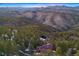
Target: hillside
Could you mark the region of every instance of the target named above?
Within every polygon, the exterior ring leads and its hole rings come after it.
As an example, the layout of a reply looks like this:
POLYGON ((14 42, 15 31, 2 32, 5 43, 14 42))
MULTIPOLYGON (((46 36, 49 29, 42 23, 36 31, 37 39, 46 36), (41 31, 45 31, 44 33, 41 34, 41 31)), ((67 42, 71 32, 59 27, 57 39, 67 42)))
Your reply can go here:
POLYGON ((13 7, 1 7, 0 10, 0 20, 1 26, 3 24, 4 25, 8 25, 6 24, 11 25, 15 26, 14 25, 16 24, 17 25, 23 25, 28 23, 37 24, 43 24, 48 26, 52 26, 51 27, 58 30, 59 31, 67 30, 71 28, 73 28, 71 27, 79 23, 79 13, 78 8, 74 7, 70 7, 60 6, 48 6, 48 7, 34 8, 30 8, 16 7, 11 8, 13 7), (5 20, 2 19, 5 18, 5 20), (9 19, 11 20, 8 20, 9 19))
POLYGON ((35 56, 76 56, 78 55, 79 57, 79 7, 74 7, 58 6, 47 6, 49 7, 32 8, 15 7, 0 7, 0 56, 32 56, 30 55, 35 56))

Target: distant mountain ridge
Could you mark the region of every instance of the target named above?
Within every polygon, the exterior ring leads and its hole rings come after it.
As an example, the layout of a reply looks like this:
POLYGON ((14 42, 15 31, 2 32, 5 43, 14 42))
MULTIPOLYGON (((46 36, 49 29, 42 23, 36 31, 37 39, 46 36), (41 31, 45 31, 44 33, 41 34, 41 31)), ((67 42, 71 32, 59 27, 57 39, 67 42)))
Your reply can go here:
MULTIPOLYGON (((60 30, 60 31, 67 30, 70 28, 72 28, 72 26, 74 26, 79 23, 79 7, 73 7, 59 6, 50 6, 46 7, 34 8, 30 8, 16 7, 0 7, 0 18, 9 18, 16 19, 16 21, 14 22, 14 20, 11 21, 13 22, 17 24, 21 25, 21 23, 23 24, 27 24, 28 21, 30 25, 31 22, 32 24, 36 24, 36 23, 45 25, 50 26, 53 28, 60 30), (22 17, 22 19, 18 19, 21 18, 22 17), (20 23, 18 23, 19 21, 20 23)), ((3 23, 6 22, 8 24, 9 23, 13 25, 15 25, 10 22, 6 21, 1 21, 0 22, 1 23, 5 24, 3 23)))

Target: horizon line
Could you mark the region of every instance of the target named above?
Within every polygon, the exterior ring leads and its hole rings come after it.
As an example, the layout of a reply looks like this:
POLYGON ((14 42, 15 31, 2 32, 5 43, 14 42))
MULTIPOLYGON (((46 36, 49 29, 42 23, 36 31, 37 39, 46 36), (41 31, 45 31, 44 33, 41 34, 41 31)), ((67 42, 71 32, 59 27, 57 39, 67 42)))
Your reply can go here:
POLYGON ((31 7, 36 6, 40 7, 41 5, 41 7, 52 6, 64 6, 71 7, 75 7, 79 6, 79 3, 0 3, 0 7, 20 7, 18 6, 25 7, 31 7))

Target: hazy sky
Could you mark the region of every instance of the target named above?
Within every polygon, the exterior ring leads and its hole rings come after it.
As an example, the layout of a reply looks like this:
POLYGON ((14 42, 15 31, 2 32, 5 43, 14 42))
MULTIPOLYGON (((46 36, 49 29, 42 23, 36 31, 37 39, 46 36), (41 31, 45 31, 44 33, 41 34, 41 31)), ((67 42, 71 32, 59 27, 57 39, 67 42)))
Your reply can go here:
POLYGON ((0 3, 0 7, 13 7, 11 6, 16 7, 18 6, 19 7, 35 7, 48 6, 67 6, 72 7, 79 6, 79 3, 0 3))

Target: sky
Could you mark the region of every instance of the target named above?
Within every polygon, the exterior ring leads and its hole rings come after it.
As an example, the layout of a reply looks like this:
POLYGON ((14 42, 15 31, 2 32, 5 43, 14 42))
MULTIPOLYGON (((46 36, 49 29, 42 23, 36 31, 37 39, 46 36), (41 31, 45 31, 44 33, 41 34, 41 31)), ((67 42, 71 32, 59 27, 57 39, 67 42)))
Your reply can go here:
POLYGON ((0 7, 40 7, 53 6, 65 6, 74 7, 79 6, 79 3, 0 3, 0 7))

